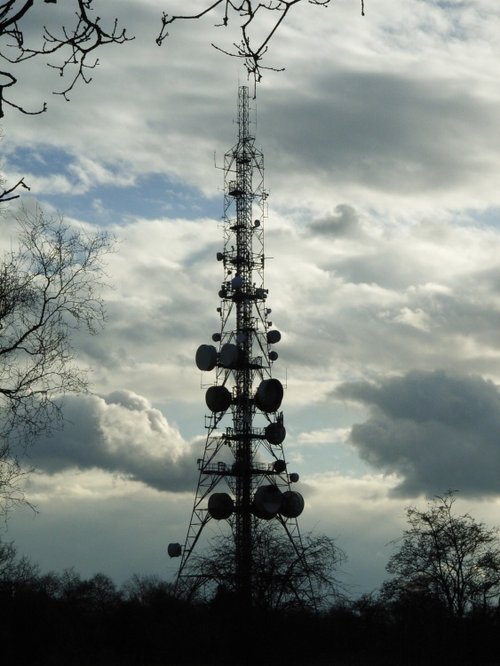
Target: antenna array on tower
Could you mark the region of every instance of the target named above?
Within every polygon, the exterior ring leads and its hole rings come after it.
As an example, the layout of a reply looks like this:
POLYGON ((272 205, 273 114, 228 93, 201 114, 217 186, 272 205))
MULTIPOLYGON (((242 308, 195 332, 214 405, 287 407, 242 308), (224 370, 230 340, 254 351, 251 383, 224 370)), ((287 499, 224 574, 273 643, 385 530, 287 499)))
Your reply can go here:
MULTIPOLYGON (((298 473, 289 473, 283 447, 286 433, 281 405, 284 391, 281 382, 271 374, 278 355, 275 348, 281 338, 280 332, 273 328, 269 316, 272 310, 267 306, 268 292, 264 283, 264 227, 267 195, 264 185, 264 159, 250 130, 248 87, 240 86, 238 93, 238 143, 224 155, 225 184, 224 195, 224 246, 216 255, 223 268, 223 278, 219 293, 220 328, 212 336, 212 344, 201 344, 196 353, 196 365, 201 371, 214 373, 205 397, 209 414, 206 418, 207 434, 203 457, 198 460, 199 478, 190 522, 184 546, 170 543, 169 555, 181 557, 177 581, 178 593, 188 596, 203 573, 190 568, 191 557, 205 525, 212 520, 228 522, 234 538, 234 587, 243 605, 251 608, 253 580, 256 574, 252 544, 259 521, 278 521, 285 531, 299 560, 304 558, 297 518, 304 508, 304 498, 290 486, 298 480, 298 473)), ((310 601, 310 586, 304 562, 304 577, 298 579, 296 597, 310 601)))

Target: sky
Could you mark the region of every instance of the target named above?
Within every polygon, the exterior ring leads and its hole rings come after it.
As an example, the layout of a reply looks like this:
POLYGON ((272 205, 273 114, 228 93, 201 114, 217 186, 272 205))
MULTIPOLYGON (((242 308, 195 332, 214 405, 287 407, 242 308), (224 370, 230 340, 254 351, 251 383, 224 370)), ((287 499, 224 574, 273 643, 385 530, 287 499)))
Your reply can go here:
MULTIPOLYGON (((287 429, 285 449, 290 471, 298 471, 306 504, 300 529, 330 535, 348 556, 341 575, 353 596, 376 589, 387 576, 384 568, 405 525, 405 509, 452 489, 459 490, 457 508, 492 526, 500 524, 500 266, 497 249, 500 239, 500 41, 500 7, 495 0, 366 0, 364 18, 356 0, 338 0, 327 8, 301 3, 295 7, 269 47, 266 64, 281 71, 266 71, 251 105, 258 145, 264 151, 269 210, 265 224, 266 280, 274 326, 283 333, 274 375, 286 384, 283 408, 287 429)), ((196 463, 204 444, 205 400, 193 354, 218 329, 218 294, 223 271, 215 256, 222 248, 223 154, 237 142, 237 88, 248 80, 240 62, 209 46, 212 41, 223 48, 237 40, 237 29, 214 28, 215 18, 173 25, 163 47, 155 45, 161 10, 153 0, 108 0, 97 4, 103 21, 118 17, 135 41, 102 50, 90 85, 76 87, 69 102, 49 92, 62 86, 56 71, 31 59, 19 74, 17 101, 34 108, 47 99, 48 113, 28 117, 8 109, 2 121, 2 169, 10 181, 23 176, 32 189, 24 204, 36 199, 47 212, 60 213, 76 224, 109 230, 117 239, 115 251, 108 259, 107 325, 97 337, 76 336, 77 361, 91 369, 91 393, 65 399, 65 430, 37 443, 30 451, 31 474, 25 490, 39 512, 19 508, 12 514, 4 536, 47 571, 73 567, 86 577, 102 571, 121 583, 135 572, 173 578, 178 562, 165 554, 168 542, 185 540, 197 480, 196 463)), ((201 3, 164 1, 166 11, 201 3)), ((26 30, 34 30, 41 19, 33 14, 26 30)), ((213 520, 207 530, 220 530, 213 520)))

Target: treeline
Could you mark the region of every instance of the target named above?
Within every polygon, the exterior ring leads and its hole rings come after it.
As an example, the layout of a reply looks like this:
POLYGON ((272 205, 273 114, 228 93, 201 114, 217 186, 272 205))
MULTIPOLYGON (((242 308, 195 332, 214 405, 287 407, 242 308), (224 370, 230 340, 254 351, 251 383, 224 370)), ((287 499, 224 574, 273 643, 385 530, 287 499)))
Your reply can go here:
POLYGON ((431 501, 423 511, 411 506, 407 510, 408 525, 386 567, 390 576, 375 593, 352 599, 336 580, 341 558, 334 542, 325 536, 304 539, 304 558, 295 558, 302 566, 294 567, 282 539, 272 524, 255 532, 253 544, 252 611, 243 612, 234 569, 235 556, 227 537, 213 544, 206 556, 194 559, 187 589, 194 602, 176 596, 172 585, 156 577, 135 575, 119 589, 110 578, 100 573, 86 580, 74 571, 43 574, 25 558, 18 558, 13 544, 0 544, 0 617, 1 663, 10 666, 206 666, 210 665, 295 666, 500 666, 500 545, 498 531, 454 510, 456 496, 450 492, 431 501), (311 593, 307 606, 298 592, 306 574, 311 593), (199 581, 209 581, 209 586, 199 586, 199 581))
POLYGON ((296 609, 257 610, 251 618, 241 618, 232 596, 220 591, 211 601, 190 603, 175 598, 172 586, 155 577, 135 576, 119 589, 106 575, 98 574, 85 580, 73 570, 42 575, 25 560, 13 562, 0 581, 0 601, 2 664, 30 666, 147 666, 225 664, 236 666, 240 664, 265 665, 295 664, 303 666, 326 665, 393 665, 467 664, 473 666, 499 664, 500 612, 498 606, 489 608, 488 612, 471 611, 459 618, 452 615, 443 603, 417 591, 389 602, 382 592, 351 601, 345 600, 319 612, 296 609))

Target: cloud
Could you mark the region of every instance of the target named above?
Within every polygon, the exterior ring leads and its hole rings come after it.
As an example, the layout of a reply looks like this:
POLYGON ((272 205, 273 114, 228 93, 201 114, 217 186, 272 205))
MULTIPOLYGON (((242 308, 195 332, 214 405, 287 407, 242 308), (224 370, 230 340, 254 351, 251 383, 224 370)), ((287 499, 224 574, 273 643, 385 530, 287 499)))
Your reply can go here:
POLYGON ((325 236, 331 215, 324 217, 319 231, 314 231, 315 218, 307 225, 307 216, 287 217, 275 216, 269 225, 265 248, 277 259, 266 266, 266 277, 270 292, 269 298, 276 324, 284 334, 279 358, 289 366, 289 388, 297 399, 311 402, 326 387, 347 379, 363 378, 418 369, 453 368, 460 372, 482 374, 500 382, 500 346, 497 332, 500 325, 500 302, 498 298, 498 261, 492 249, 499 242, 498 229, 491 225, 481 225, 441 212, 438 220, 415 220, 411 223, 383 224, 378 219, 355 208, 353 216, 359 217, 360 236, 346 235, 325 236), (294 385, 311 383, 300 395, 295 395, 294 385))
POLYGON ((93 367, 93 384, 100 393, 106 393, 118 386, 146 396, 156 404, 167 401, 166 410, 173 401, 199 402, 200 407, 199 417, 201 429, 204 401, 199 389, 200 375, 194 363, 195 351, 200 344, 211 341, 211 335, 220 328, 220 317, 216 311, 221 280, 221 264, 216 261, 216 251, 222 248, 222 239, 213 236, 217 226, 213 220, 202 218, 195 221, 163 218, 150 220, 138 219, 128 225, 114 226, 112 230, 118 239, 117 250, 108 260, 108 270, 112 276, 113 288, 105 294, 108 314, 105 330, 98 337, 79 336, 76 347, 84 353, 83 362, 93 367))
POLYGON ((170 424, 160 411, 152 407, 147 399, 130 391, 120 390, 103 397, 95 396, 68 396, 63 405, 66 424, 63 430, 36 443, 30 451, 29 462, 40 471, 53 474, 70 469, 86 470, 99 469, 134 480, 161 491, 181 491, 193 488, 195 483, 196 453, 191 445, 184 441, 178 429, 170 424))
MULTIPOLYGON (((495 104, 478 104, 474 95, 457 89, 454 82, 433 78, 421 79, 404 71, 397 73, 365 71, 340 71, 332 68, 327 74, 319 75, 310 83, 312 95, 299 98, 289 110, 287 121, 278 135, 287 147, 282 157, 290 161, 289 171, 297 169, 324 179, 327 173, 335 184, 346 183, 399 196, 436 195, 487 177, 490 169, 490 160, 498 146, 496 139, 488 145, 485 132, 492 132, 495 122, 495 104), (322 96, 323 104, 316 103, 318 95, 322 96), (292 129, 301 126, 300 133, 292 129)), ((277 113, 278 98, 272 98, 268 113, 277 113)))
POLYGON ((426 372, 412 371, 402 376, 387 378, 376 383, 360 382, 341 385, 335 392, 336 397, 360 402, 370 408, 371 416, 363 423, 352 426, 350 440, 362 458, 377 469, 389 474, 396 474, 403 479, 392 491, 398 496, 411 497, 424 493, 431 496, 451 488, 471 496, 500 495, 498 472, 500 464, 500 392, 495 384, 477 375, 462 375, 441 371, 426 372))
POLYGON ((311 232, 324 236, 335 238, 339 236, 352 236, 356 237, 363 234, 359 224, 359 216, 356 210, 351 206, 344 204, 338 204, 335 208, 334 214, 314 221, 310 224, 309 228, 311 232))
POLYGON ((280 181, 273 191, 283 206, 302 197, 302 204, 317 209, 334 200, 355 201, 358 206, 390 210, 395 216, 444 205, 456 209, 465 205, 474 206, 488 198, 498 202, 493 164, 498 164, 498 142, 493 139, 498 97, 495 81, 498 77, 498 63, 491 62, 492 50, 498 50, 498 40, 492 40, 491 19, 499 10, 492 2, 487 17, 478 1, 454 9, 404 1, 395 10, 393 2, 378 2, 376 12, 359 21, 352 13, 352 7, 331 6, 328 12, 300 10, 284 29, 285 38, 272 44, 287 67, 288 83, 278 76, 273 82, 274 95, 267 87, 259 128, 271 128, 266 141, 274 164, 278 161, 280 181), (273 118, 279 118, 279 127, 274 127, 273 118), (280 100, 287 101, 286 114, 280 100))
POLYGON ((320 446, 336 444, 343 444, 349 434, 349 430, 345 428, 326 428, 319 430, 310 430, 300 433, 297 438, 297 444, 308 447, 313 446, 320 446))
MULTIPOLYGON (((366 209, 390 209, 396 216, 443 203, 455 209, 499 200, 496 176, 499 165, 496 125, 498 98, 498 41, 491 30, 498 8, 492 5, 488 19, 481 19, 481 4, 472 1, 470 10, 402 2, 395 12, 393 3, 378 4, 376 15, 362 20, 354 7, 331 6, 327 11, 307 5, 295 9, 271 43, 268 62, 286 66, 286 73, 267 72, 259 89, 259 140, 264 145, 269 166, 274 200, 285 208, 308 205, 317 213, 334 200, 354 202, 366 209)), ((226 31, 214 28, 212 18, 176 24, 161 50, 153 42, 161 21, 157 4, 144 0, 108 0, 104 23, 116 15, 137 39, 122 46, 102 50, 91 85, 75 88, 70 104, 48 92, 59 85, 56 73, 37 59, 24 64, 18 90, 21 102, 37 106, 41 90, 50 100, 49 112, 35 119, 9 113, 6 147, 50 145, 62 147, 80 159, 69 179, 65 173, 38 183, 65 192, 73 181, 80 190, 115 178, 124 188, 141 174, 164 173, 213 195, 219 183, 218 173, 209 168, 214 150, 220 155, 231 146, 237 80, 243 73, 241 63, 212 49, 209 43, 239 40, 231 25, 226 31)), ((176 3, 185 11, 195 3, 176 3)))
MULTIPOLYGON (((449 3, 379 0, 376 9, 361 19, 358 3, 331 3, 328 10, 299 2, 270 45, 267 64, 286 67, 285 73, 266 71, 258 92, 257 144, 264 149, 270 210, 266 225, 266 278, 273 323, 284 334, 273 371, 287 386, 284 405, 289 455, 306 483, 318 470, 325 474, 301 525, 325 522, 352 535, 349 557, 372 561, 379 544, 398 536, 398 529, 387 530, 388 516, 404 515, 398 493, 440 492, 450 485, 481 495, 483 486, 494 487, 491 470, 497 468, 492 426, 452 425, 438 400, 439 412, 428 421, 383 411, 376 401, 390 385, 386 379, 371 385, 367 380, 397 374, 402 383, 414 371, 430 378, 437 367, 446 369, 445 377, 466 380, 472 372, 500 383, 498 228, 500 154, 498 132, 500 42, 496 34, 500 4, 491 0, 449 3), (333 404, 329 396, 336 385, 356 380, 371 388, 357 405, 333 404), (355 421, 359 444, 344 444, 344 433, 355 421), (371 479, 365 477, 368 461, 382 471, 371 479), (467 445, 481 453, 476 460, 467 445)), ((171 538, 180 539, 188 523, 196 480, 195 439, 203 430, 205 405, 193 353, 220 328, 217 293, 223 275, 214 255, 221 248, 222 172, 212 168, 214 151, 220 168, 225 151, 235 144, 236 82, 246 80, 239 61, 212 50, 208 44, 237 41, 236 31, 214 29, 212 18, 178 24, 161 50, 154 43, 161 12, 155 0, 107 0, 102 23, 117 15, 137 39, 122 47, 102 49, 91 85, 75 87, 70 104, 48 92, 61 84, 56 72, 35 59, 22 64, 18 101, 31 108, 48 98, 50 111, 36 118, 6 110, 3 147, 10 182, 24 174, 43 203, 72 217, 111 227, 120 242, 109 260, 108 324, 100 337, 73 339, 79 362, 91 366, 93 388, 103 397, 67 398, 69 424, 64 432, 32 449, 51 501, 39 505, 55 516, 45 532, 49 553, 63 511, 74 552, 98 551, 87 527, 110 506, 109 516, 98 527, 107 536, 120 529, 124 538, 115 549, 107 540, 99 542, 112 567, 123 566, 122 551, 141 534, 134 547, 137 560, 158 545, 157 515, 171 520, 173 504, 184 503, 182 525, 171 538), (78 511, 86 513, 82 529, 75 527, 78 511), (150 499, 137 510, 137 496, 142 493, 150 499), (131 505, 138 520, 130 526, 131 505), (149 526, 142 516, 155 514, 149 526)), ((188 12, 195 0, 174 0, 170 11, 188 12)), ((37 555, 31 517, 25 530, 37 555)), ((0 241, 9 250, 10 238, 5 233, 0 241)), ((205 373, 201 385, 213 380, 205 373)))
POLYGON ((17 510, 9 523, 8 540, 15 540, 19 553, 28 555, 44 571, 60 571, 73 566, 84 578, 103 571, 112 577, 120 585, 134 573, 157 574, 163 578, 174 579, 179 562, 167 557, 166 546, 169 541, 182 541, 185 535, 192 506, 192 493, 167 493, 156 491, 141 484, 98 470, 75 471, 74 469, 52 474, 38 473, 30 475, 26 490, 39 511, 35 516, 29 508, 17 510))

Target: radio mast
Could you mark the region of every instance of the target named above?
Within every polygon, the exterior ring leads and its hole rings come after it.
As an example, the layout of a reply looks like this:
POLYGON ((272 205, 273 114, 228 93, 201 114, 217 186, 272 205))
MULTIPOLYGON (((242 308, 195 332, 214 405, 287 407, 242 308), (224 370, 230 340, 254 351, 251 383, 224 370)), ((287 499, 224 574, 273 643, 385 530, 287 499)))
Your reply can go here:
POLYGON ((259 521, 278 521, 291 542, 295 560, 301 563, 303 575, 294 580, 296 602, 314 603, 297 519, 304 507, 303 497, 290 486, 298 480, 298 474, 288 472, 283 446, 286 434, 281 406, 284 391, 281 382, 272 376, 272 368, 278 357, 275 347, 281 338, 280 332, 273 328, 269 316, 272 310, 267 306, 268 292, 264 284, 264 227, 267 193, 264 187, 264 156, 256 147, 249 116, 249 91, 245 85, 238 89, 238 142, 224 156, 224 175, 223 250, 217 253, 217 259, 222 265, 224 275, 219 292, 220 329, 212 335, 212 344, 201 344, 196 353, 196 365, 203 372, 214 372, 216 378, 206 391, 206 404, 210 413, 205 419, 207 434, 203 457, 198 460, 199 478, 190 522, 184 546, 174 543, 169 545, 169 555, 181 557, 177 580, 178 594, 189 595, 203 577, 201 572, 190 569, 190 560, 204 527, 211 520, 228 522, 234 539, 234 587, 242 607, 249 609, 252 605, 252 583, 257 573, 253 560, 253 540, 259 521))

